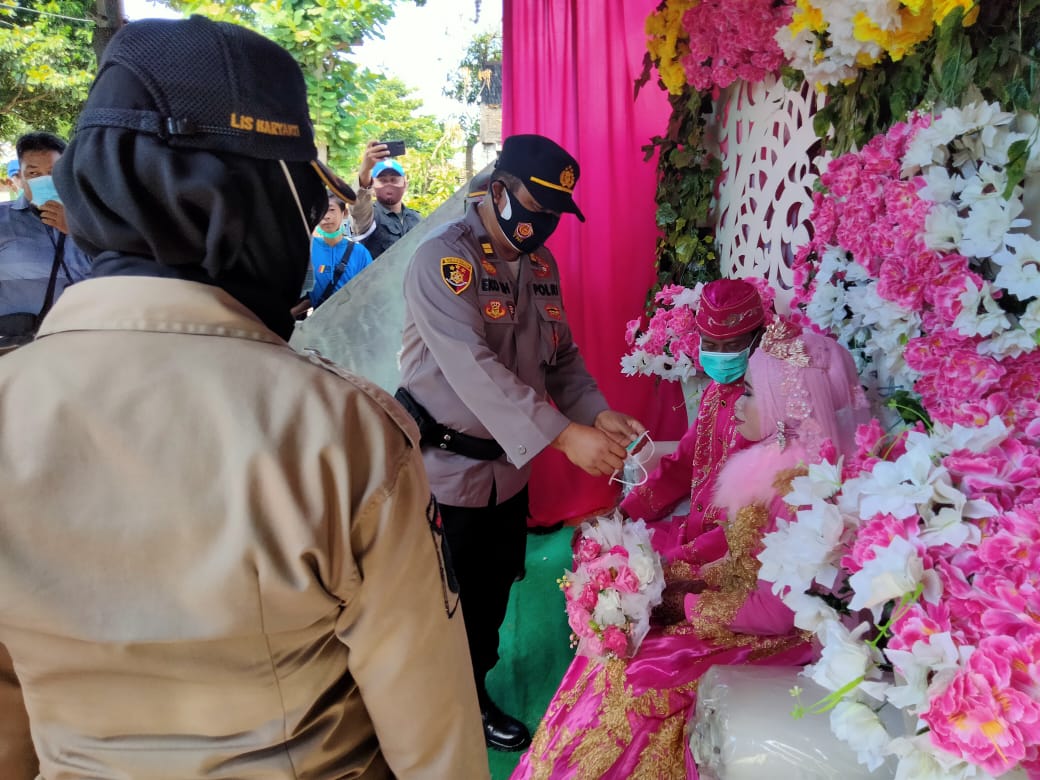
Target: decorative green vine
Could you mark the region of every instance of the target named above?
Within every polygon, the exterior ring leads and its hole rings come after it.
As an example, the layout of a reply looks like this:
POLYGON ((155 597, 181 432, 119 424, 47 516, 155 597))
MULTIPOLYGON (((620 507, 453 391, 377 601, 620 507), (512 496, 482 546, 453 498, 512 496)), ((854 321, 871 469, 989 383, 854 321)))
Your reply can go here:
POLYGON ((654 296, 664 285, 673 284, 691 286, 700 281, 710 281, 721 276, 711 223, 711 205, 715 184, 721 170, 721 161, 704 149, 703 138, 707 112, 711 110, 711 99, 688 85, 681 94, 669 96, 672 111, 666 136, 654 136, 643 149, 648 160, 659 150, 658 183, 655 198, 657 206, 657 225, 661 232, 656 243, 655 283, 647 295, 647 309, 652 309, 654 296))

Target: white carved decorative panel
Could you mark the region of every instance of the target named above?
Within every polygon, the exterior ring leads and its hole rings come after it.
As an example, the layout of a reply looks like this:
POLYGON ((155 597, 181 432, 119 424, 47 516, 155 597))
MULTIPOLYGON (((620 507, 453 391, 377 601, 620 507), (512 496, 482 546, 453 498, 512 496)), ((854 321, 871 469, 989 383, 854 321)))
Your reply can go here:
POLYGON ((797 248, 809 241, 808 219, 812 209, 812 186, 819 174, 821 145, 812 128, 812 114, 824 99, 806 83, 799 92, 788 90, 780 80, 770 78, 753 86, 739 80, 722 92, 717 105, 715 128, 723 168, 717 195, 718 211, 717 236, 722 276, 734 278, 753 276, 767 278, 777 292, 776 309, 787 312, 792 295, 792 262, 797 248))

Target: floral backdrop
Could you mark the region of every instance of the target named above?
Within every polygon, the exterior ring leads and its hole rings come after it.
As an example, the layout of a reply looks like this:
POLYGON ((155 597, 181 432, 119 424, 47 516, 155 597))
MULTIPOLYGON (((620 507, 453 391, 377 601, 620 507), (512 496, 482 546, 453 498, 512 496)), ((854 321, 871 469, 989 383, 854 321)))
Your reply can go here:
POLYGON ((831 156, 813 194, 809 242, 797 250, 793 316, 805 325, 832 334, 851 350, 880 418, 860 431, 855 458, 813 466, 787 499, 798 515, 768 538, 761 574, 795 611, 799 626, 816 634, 822 657, 806 672, 833 694, 821 702, 792 701, 794 715, 811 708, 830 712, 832 730, 872 769, 894 761, 898 778, 988 778, 1018 770, 1040 778, 1040 223, 1040 47, 1040 0, 1010 2, 963 0, 664 0, 646 22, 648 44, 642 88, 653 78, 669 93, 674 113, 668 127, 646 147, 659 153, 657 286, 649 292, 647 314, 629 325, 623 371, 680 380, 698 371, 697 344, 688 335, 701 284, 720 273, 711 230, 718 162, 706 148, 714 99, 737 78, 751 83, 778 74, 793 88, 807 82, 827 96, 813 123, 831 156), (877 714, 884 706, 902 711, 907 728, 891 733, 877 714))

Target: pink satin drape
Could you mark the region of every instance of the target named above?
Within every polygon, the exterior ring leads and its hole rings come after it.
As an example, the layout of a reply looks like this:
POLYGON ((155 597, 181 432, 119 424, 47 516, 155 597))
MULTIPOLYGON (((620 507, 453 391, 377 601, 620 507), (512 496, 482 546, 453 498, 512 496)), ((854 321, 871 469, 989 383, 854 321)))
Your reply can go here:
MULTIPOLYGON (((680 390, 674 383, 657 384, 653 379, 622 377, 619 360, 625 351, 624 324, 639 315, 654 275, 656 157, 644 163, 642 146, 666 131, 669 109, 665 93, 649 82, 633 102, 633 83, 640 73, 645 50, 644 22, 659 0, 504 0, 503 134, 538 133, 554 139, 578 159, 582 171, 574 197, 588 219, 584 225, 568 215, 548 243, 560 265, 567 316, 587 364, 613 408, 638 416, 658 440, 678 439, 687 423, 680 390)), ((536 459, 530 492, 533 523, 543 525, 588 514, 616 502, 618 488, 603 478, 592 478, 570 464, 562 454, 550 448, 536 459)))

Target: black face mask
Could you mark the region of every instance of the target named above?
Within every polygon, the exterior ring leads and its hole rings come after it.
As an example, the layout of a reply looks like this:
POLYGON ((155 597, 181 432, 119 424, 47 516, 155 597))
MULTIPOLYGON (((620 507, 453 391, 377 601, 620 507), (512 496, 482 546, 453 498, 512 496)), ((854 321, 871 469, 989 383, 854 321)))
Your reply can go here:
POLYGON ((498 223, 510 245, 520 253, 528 254, 540 248, 556 229, 560 219, 558 215, 547 212, 535 212, 524 208, 501 180, 496 180, 502 185, 507 201, 506 210, 509 216, 504 216, 497 206, 496 198, 492 197, 492 203, 498 223))

